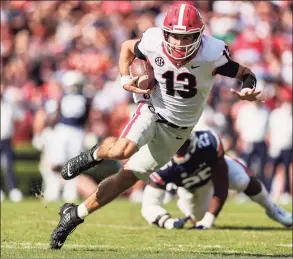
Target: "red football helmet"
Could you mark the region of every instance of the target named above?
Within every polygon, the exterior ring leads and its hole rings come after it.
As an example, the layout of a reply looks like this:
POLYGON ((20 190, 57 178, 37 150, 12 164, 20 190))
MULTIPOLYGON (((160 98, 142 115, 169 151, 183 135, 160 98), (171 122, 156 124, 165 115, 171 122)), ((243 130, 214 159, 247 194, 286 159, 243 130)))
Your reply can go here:
POLYGON ((200 14, 198 10, 194 6, 187 4, 176 4, 170 8, 164 20, 162 28, 164 35, 164 44, 167 54, 171 57, 176 60, 183 60, 189 57, 199 48, 201 41, 203 31, 205 26, 203 22, 200 14), (193 34, 194 38, 192 44, 182 46, 177 46, 173 45, 169 43, 169 38, 170 34, 193 34), (177 48, 175 52, 175 47, 177 48), (179 52, 178 48, 179 47, 180 51, 179 52))

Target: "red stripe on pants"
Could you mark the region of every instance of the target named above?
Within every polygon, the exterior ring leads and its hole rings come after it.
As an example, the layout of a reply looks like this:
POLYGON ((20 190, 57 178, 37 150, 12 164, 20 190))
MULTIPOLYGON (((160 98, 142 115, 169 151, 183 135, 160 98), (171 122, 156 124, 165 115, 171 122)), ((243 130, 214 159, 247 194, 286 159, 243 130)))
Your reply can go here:
POLYGON ((127 135, 131 128, 134 123, 141 114, 141 112, 140 112, 142 107, 144 104, 145 103, 140 103, 137 108, 135 114, 135 115, 130 121, 127 125, 122 134, 121 137, 125 137, 127 135))
POLYGON ((239 164, 241 166, 242 166, 248 176, 254 176, 254 174, 249 170, 250 169, 238 160, 236 159, 232 159, 239 164))
POLYGON ((162 178, 156 173, 152 173, 150 177, 151 177, 153 181, 161 184, 165 184, 162 178))

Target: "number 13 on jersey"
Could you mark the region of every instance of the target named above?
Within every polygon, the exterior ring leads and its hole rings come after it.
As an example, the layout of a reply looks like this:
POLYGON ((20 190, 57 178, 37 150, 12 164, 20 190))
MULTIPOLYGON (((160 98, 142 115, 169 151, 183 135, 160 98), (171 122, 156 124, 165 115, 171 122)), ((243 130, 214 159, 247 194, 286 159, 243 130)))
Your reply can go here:
POLYGON ((174 71, 168 71, 161 75, 165 80, 166 78, 166 84, 167 94, 173 96, 175 95, 175 91, 183 98, 191 98, 195 96, 197 92, 196 86, 197 84, 195 76, 189 73, 184 72, 179 74, 178 74, 176 80, 174 77, 174 71), (184 82, 183 86, 185 90, 175 90, 174 87, 174 83, 181 83, 184 82))

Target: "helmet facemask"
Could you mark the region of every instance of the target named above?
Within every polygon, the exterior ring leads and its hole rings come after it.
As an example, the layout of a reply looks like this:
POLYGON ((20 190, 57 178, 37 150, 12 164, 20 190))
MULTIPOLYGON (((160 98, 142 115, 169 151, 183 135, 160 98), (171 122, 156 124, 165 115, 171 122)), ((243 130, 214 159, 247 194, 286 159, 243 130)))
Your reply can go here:
POLYGON ((198 30, 197 32, 187 33, 173 33, 164 29, 163 28, 164 34, 164 41, 163 41, 165 48, 167 52, 173 59, 178 60, 183 60, 189 57, 194 54, 195 51, 200 47, 202 36, 202 31, 204 30, 198 30), (191 44, 180 46, 172 44, 168 41, 171 35, 194 35, 193 40, 191 44))

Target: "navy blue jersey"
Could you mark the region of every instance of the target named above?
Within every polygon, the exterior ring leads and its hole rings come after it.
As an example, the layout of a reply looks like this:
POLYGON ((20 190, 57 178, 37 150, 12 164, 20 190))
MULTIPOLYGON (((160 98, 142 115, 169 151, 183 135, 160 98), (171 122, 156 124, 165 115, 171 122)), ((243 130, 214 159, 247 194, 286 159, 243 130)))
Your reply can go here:
POLYGON ((77 94, 67 94, 62 97, 60 107, 61 114, 59 122, 68 125, 76 127, 83 127, 87 119, 89 112, 89 102, 83 95, 77 94))
POLYGON ((219 158, 223 156, 223 151, 222 144, 218 136, 210 130, 204 131, 198 131, 192 132, 190 145, 189 145, 187 153, 185 154, 184 161, 180 162, 175 162, 174 158, 157 172, 150 175, 151 180, 159 184, 164 185, 168 183, 173 183, 178 186, 182 186, 188 189, 201 186, 207 183, 211 178, 211 170, 219 158))

